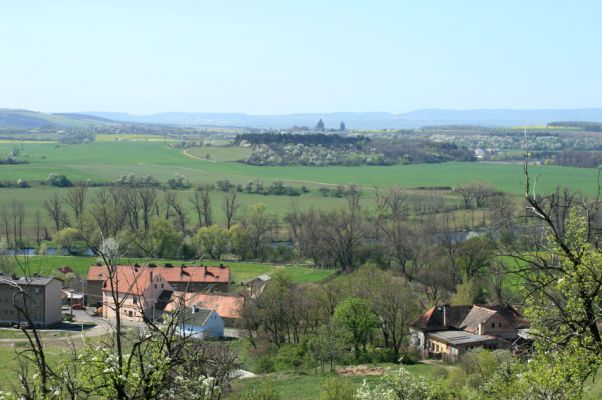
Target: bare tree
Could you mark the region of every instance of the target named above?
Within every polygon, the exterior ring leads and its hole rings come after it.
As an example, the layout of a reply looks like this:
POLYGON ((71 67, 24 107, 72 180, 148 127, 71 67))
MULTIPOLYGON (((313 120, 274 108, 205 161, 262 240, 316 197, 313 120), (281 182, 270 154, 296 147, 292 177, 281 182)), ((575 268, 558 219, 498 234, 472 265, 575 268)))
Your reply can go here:
POLYGON ((223 208, 226 218, 226 228, 230 229, 233 223, 234 218, 235 218, 240 206, 239 202, 237 200, 237 195, 236 191, 232 191, 224 194, 223 208))
POLYGON ((181 204, 177 198, 177 194, 173 191, 167 191, 165 195, 165 199, 168 210, 172 209, 177 217, 180 230, 182 234, 186 234, 186 211, 182 204, 181 204))
POLYGON ((82 231, 82 226, 83 222, 82 219, 84 211, 85 202, 86 198, 87 186, 79 184, 68 189, 67 195, 65 197, 65 201, 71 208, 74 214, 75 219, 78 224, 80 232, 82 231))
POLYGON ((398 189, 391 189, 386 195, 381 195, 379 191, 375 189, 376 197, 376 207, 374 221, 379 230, 383 234, 389 254, 393 257, 402 273, 411 280, 412 276, 406 268, 407 261, 410 260, 412 231, 409 225, 406 221, 408 213, 407 195, 398 189))
POLYGON ((56 231, 59 231, 63 227, 69 225, 68 218, 66 213, 63 209, 62 199, 55 193, 51 198, 44 201, 43 206, 47 213, 50 218, 54 223, 56 231))
POLYGON ((189 200, 193 206, 197 215, 198 223, 200 227, 205 226, 210 226, 213 224, 211 203, 210 188, 206 186, 201 186, 195 190, 189 200))
POLYGON ((155 187, 143 187, 136 190, 137 195, 140 205, 144 230, 146 232, 150 226, 151 218, 154 209, 156 204, 157 195, 157 191, 155 187))
POLYGON ((34 216, 34 221, 36 238, 36 242, 37 246, 40 246, 41 242, 41 229, 42 231, 41 222, 41 215, 38 209, 36 212, 34 216))
POLYGON ((357 261, 357 254, 359 246, 364 238, 364 221, 359 202, 360 198, 360 192, 356 187, 352 186, 345 189, 345 197, 347 201, 347 208, 336 210, 329 212, 321 212, 320 217, 323 222, 323 240, 333 254, 338 265, 344 270, 348 272, 354 267, 357 261))

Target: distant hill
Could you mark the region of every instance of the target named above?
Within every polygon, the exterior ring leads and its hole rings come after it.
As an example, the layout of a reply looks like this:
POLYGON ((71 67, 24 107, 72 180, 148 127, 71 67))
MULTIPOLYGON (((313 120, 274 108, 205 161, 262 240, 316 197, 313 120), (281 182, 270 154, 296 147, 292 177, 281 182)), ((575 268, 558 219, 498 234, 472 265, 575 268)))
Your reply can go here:
POLYGON ((86 127, 104 125, 114 125, 119 123, 102 117, 90 115, 76 114, 49 114, 26 110, 18 109, 0 109, 0 128, 7 128, 32 129, 60 129, 67 128, 86 127))
POLYGON ((363 113, 351 112, 290 114, 286 115, 252 115, 241 113, 200 113, 168 112, 149 115, 135 115, 124 113, 98 112, 87 112, 79 113, 119 121, 145 123, 171 124, 187 126, 231 126, 257 128, 287 128, 294 125, 314 127, 319 119, 323 120, 327 129, 337 129, 342 120, 349 129, 393 129, 416 128, 424 126, 453 125, 504 126, 531 125, 544 125, 552 121, 602 121, 602 108, 592 108, 588 109, 522 110, 500 109, 452 110, 440 109, 427 109, 398 114, 382 112, 367 112, 363 113))

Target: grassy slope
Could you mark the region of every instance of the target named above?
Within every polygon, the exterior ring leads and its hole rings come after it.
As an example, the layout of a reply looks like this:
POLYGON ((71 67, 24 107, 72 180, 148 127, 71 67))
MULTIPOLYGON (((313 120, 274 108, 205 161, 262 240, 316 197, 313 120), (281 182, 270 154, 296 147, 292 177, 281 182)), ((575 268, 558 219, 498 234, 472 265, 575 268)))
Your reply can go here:
MULTIPOLYGON (((242 380, 235 382, 235 386, 236 392, 232 398, 241 398, 255 387, 266 385, 273 387, 278 393, 282 399, 303 400, 308 400, 319 399, 322 387, 328 379, 334 377, 338 380, 343 380, 351 386, 355 388, 359 388, 365 380, 370 384, 378 382, 381 377, 375 376, 340 376, 330 373, 320 374, 322 373, 314 374, 313 372, 299 373, 290 372, 285 374, 281 372, 264 375, 254 378, 242 380)), ((429 365, 417 364, 405 366, 410 373, 428 378, 433 376, 438 370, 445 367, 429 365)), ((396 366, 391 364, 390 366, 394 368, 396 366)))

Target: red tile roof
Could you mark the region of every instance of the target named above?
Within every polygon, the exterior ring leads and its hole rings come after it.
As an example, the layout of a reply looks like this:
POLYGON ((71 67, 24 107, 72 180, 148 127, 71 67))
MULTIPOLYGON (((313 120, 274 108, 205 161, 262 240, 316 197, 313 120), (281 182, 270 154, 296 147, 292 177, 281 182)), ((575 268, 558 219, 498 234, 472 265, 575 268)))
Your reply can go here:
POLYGON ((177 305, 179 300, 183 300, 185 306, 190 307, 194 305, 203 308, 215 310, 218 315, 223 318, 240 318, 241 316, 244 300, 243 296, 236 294, 223 294, 191 293, 175 292, 172 298, 172 302, 166 307, 166 311, 172 311, 177 305))
MULTIPOLYGON (((230 280, 230 268, 226 266, 189 266, 179 267, 181 266, 167 267, 163 266, 151 267, 141 266, 141 270, 147 269, 155 271, 161 274, 165 280, 169 282, 190 283, 228 283, 230 280)), ((89 270, 87 279, 93 281, 106 280, 106 276, 107 270, 106 266, 100 266, 92 265, 89 270)), ((134 266, 118 265, 118 269, 130 269, 134 266)))
POLYGON ((118 268, 117 272, 113 278, 113 286, 107 278, 103 286, 103 291, 110 291, 114 288, 117 293, 126 293, 136 295, 142 295, 144 292, 152 283, 156 273, 149 269, 130 267, 132 268, 118 268))

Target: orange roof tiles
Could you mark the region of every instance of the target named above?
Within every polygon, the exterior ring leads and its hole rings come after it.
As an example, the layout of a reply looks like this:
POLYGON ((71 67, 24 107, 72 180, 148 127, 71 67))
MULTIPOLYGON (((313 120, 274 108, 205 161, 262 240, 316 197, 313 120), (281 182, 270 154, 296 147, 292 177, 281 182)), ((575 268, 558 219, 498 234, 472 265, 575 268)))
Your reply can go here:
MULTIPOLYGON (((171 282, 194 283, 228 283, 230 280, 230 268, 226 266, 222 267, 218 266, 191 266, 177 267, 179 266, 170 267, 160 266, 154 267, 140 266, 140 270, 151 270, 161 274, 166 281, 171 282)), ((88 272, 88 280, 107 280, 107 267, 92 265, 88 272)), ((130 269, 134 268, 133 266, 119 265, 117 269, 130 269)))
POLYGON ((244 297, 238 294, 191 293, 175 292, 171 303, 167 306, 166 311, 172 311, 176 307, 178 301, 183 300, 184 305, 188 307, 195 305, 201 308, 205 308, 215 310, 218 315, 223 318, 240 318, 244 301, 244 297))
POLYGON ((118 268, 116 273, 112 280, 114 285, 111 285, 111 281, 107 278, 103 286, 103 290, 110 291, 114 288, 117 293, 126 293, 136 295, 142 295, 144 292, 152 283, 156 273, 151 270, 147 269, 131 267, 132 268, 118 268))

